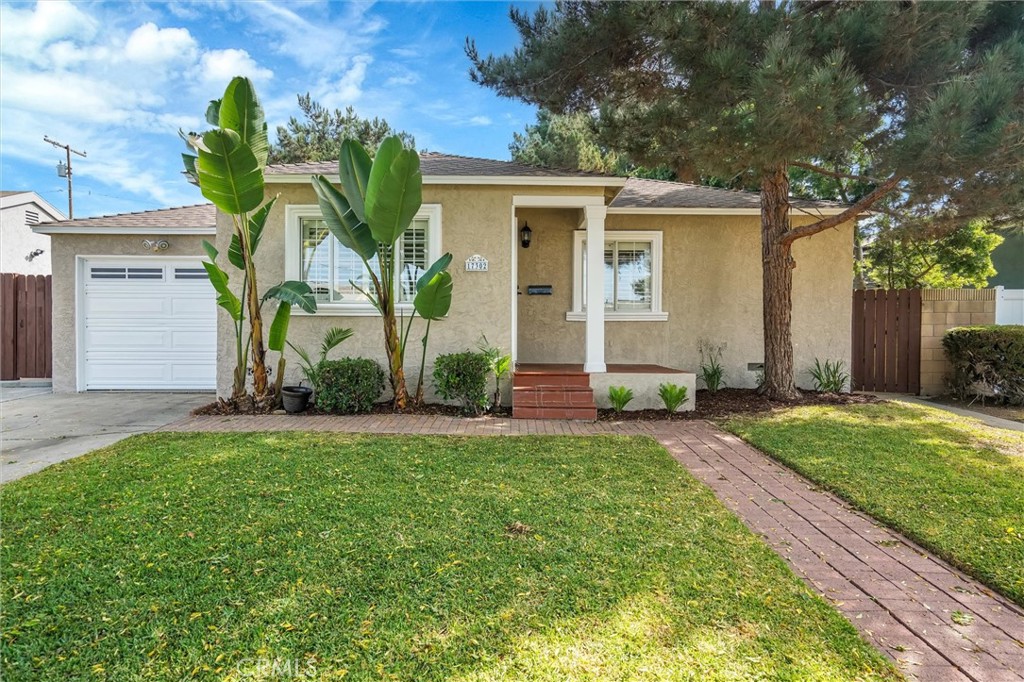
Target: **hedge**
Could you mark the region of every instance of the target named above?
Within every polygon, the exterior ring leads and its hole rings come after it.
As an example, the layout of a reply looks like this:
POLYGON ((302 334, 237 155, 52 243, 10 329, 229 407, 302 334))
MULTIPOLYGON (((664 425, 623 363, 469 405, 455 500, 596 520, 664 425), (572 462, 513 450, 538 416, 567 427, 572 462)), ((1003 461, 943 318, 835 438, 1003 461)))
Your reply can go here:
POLYGON ((1017 405, 1024 404, 1024 325, 992 325, 988 326, 956 327, 947 331, 942 342, 946 354, 952 365, 951 388, 956 395, 962 398, 978 396, 1017 405))
POLYGON ((338 360, 328 360, 321 363, 314 391, 314 398, 317 408, 326 412, 346 414, 368 413, 383 393, 385 385, 385 375, 379 364, 372 360, 364 358, 345 358, 338 360))

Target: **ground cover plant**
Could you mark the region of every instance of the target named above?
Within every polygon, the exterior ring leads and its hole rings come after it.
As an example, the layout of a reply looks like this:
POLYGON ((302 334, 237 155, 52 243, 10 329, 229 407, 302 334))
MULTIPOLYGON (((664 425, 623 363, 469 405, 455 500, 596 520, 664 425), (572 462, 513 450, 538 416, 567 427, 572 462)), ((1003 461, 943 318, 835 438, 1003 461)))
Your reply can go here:
POLYGON ((2 677, 34 680, 251 679, 260 661, 292 662, 315 679, 515 680, 696 679, 896 679, 892 665, 858 636, 850 624, 800 582, 771 551, 651 440, 637 438, 450 438, 248 433, 244 434, 157 434, 138 437, 4 486, 2 677))
POLYGON ((745 440, 949 561, 1024 606, 1024 453, 1024 433, 989 427, 975 420, 958 417, 937 409, 891 402, 878 404, 799 407, 762 415, 731 418, 725 425, 745 440))

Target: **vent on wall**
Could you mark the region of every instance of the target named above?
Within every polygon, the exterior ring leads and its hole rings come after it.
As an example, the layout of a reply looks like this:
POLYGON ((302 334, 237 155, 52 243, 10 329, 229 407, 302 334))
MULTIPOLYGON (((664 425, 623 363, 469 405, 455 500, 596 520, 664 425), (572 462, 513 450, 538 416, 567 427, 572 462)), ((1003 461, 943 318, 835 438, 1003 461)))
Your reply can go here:
POLYGON ((207 271, 202 267, 200 268, 175 268, 175 280, 203 280, 208 279, 207 271))
POLYGON ((40 223, 39 215, 38 212, 30 210, 26 210, 25 214, 25 218, 26 224, 31 225, 36 225, 40 223))
POLYGON ((90 268, 90 278, 96 280, 100 279, 107 280, 163 280, 163 268, 114 267, 94 267, 90 268))

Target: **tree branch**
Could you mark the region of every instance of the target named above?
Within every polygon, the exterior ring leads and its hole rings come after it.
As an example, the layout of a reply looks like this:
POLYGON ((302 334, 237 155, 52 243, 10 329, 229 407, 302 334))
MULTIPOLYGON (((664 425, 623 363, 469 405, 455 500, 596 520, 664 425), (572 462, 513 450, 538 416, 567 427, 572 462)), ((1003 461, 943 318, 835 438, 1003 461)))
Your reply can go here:
POLYGON ((836 171, 832 171, 813 164, 796 161, 790 161, 787 166, 802 168, 824 175, 840 179, 848 179, 878 184, 883 182, 876 178, 852 174, 847 174, 836 171))
POLYGON ((893 176, 881 184, 873 191, 846 210, 838 214, 830 216, 812 224, 792 229, 782 236, 779 242, 783 245, 790 246, 797 239, 810 236, 831 228, 855 218, 895 188, 902 178, 898 176, 893 176))

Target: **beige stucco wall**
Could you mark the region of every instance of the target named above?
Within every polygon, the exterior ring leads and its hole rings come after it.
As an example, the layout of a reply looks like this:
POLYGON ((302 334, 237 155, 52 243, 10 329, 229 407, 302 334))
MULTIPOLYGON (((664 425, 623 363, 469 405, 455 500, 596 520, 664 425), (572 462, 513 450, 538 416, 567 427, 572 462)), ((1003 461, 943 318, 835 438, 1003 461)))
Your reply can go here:
POLYGON ((160 256, 190 256, 201 257, 204 253, 201 246, 204 237, 195 235, 177 235, 170 233, 165 235, 77 235, 67 234, 53 235, 50 239, 52 254, 52 311, 53 391, 58 392, 76 391, 76 323, 75 319, 76 281, 76 256, 109 256, 114 255, 153 256, 152 252, 142 246, 143 239, 167 239, 170 248, 161 252, 160 256))
MULTIPOLYGON (((511 347, 511 212, 513 195, 601 195, 604 188, 568 188, 517 186, 461 186, 427 185, 423 189, 423 203, 442 205, 442 250, 453 253, 452 271, 454 292, 452 309, 446 321, 432 323, 428 353, 426 382, 428 397, 432 397, 430 375, 433 356, 475 348, 483 334, 489 342, 508 351, 511 347), (466 258, 478 254, 489 260, 488 272, 464 272, 466 258)), ((351 327, 356 333, 333 352, 331 357, 360 356, 371 358, 385 365, 382 324, 379 317, 355 317, 321 313, 314 316, 293 315, 289 332, 289 341, 312 351, 318 347, 324 331, 331 326, 351 327)), ((304 183, 296 185, 268 185, 268 189, 280 195, 257 254, 261 290, 281 281, 285 274, 284 224, 286 205, 316 205, 316 197, 310 186, 304 183)), ((229 394, 233 364, 233 334, 228 318, 221 314, 218 319, 218 389, 221 394, 229 394)), ((411 391, 419 371, 423 321, 417 319, 410 334, 406 363, 407 380, 411 391)), ((227 216, 218 216, 218 248, 224 251, 230 239, 231 225, 227 216)), ((294 353, 288 350, 287 382, 298 382, 301 375, 294 353)))
MULTIPOLYGON (((727 344, 724 359, 728 386, 754 387, 755 372, 747 370, 747 364, 763 362, 761 283, 760 226, 758 216, 650 216, 608 215, 606 230, 650 230, 663 232, 664 258, 662 296, 668 321, 606 321, 606 362, 611 363, 651 363, 693 371, 699 368, 698 338, 727 344)), ((585 323, 564 319, 572 304, 572 233, 578 224, 578 211, 520 210, 517 217, 530 222, 534 242, 529 249, 519 249, 521 295, 519 299, 519 361, 583 363, 585 323), (527 284, 552 284, 552 296, 525 296, 527 284)), ((811 386, 807 370, 816 358, 849 361, 851 350, 850 292, 852 273, 852 224, 797 241, 794 250, 793 336, 798 385, 811 386)))
POLYGON ((952 370, 942 346, 942 338, 949 329, 960 326, 995 324, 995 289, 958 289, 940 290, 922 290, 921 337, 921 395, 940 395, 948 392, 947 378, 952 370))

